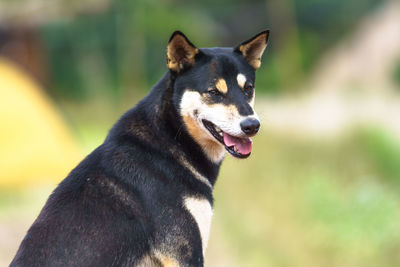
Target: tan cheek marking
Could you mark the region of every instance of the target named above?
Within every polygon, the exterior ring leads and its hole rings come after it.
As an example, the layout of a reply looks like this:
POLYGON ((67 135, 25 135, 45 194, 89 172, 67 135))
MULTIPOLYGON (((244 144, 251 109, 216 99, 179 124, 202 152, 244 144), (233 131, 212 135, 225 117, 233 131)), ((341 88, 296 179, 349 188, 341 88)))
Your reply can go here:
POLYGON ((211 147, 215 145, 218 145, 217 141, 215 141, 208 139, 206 134, 200 127, 191 117, 187 116, 183 116, 183 119, 186 126, 191 136, 199 143, 205 146, 206 147, 211 147))
POLYGON ((186 126, 189 132, 192 136, 194 139, 198 140, 202 139, 203 135, 204 135, 203 131, 202 131, 194 120, 189 116, 183 116, 183 119, 186 126))
POLYGON ((185 115, 186 116, 182 116, 184 122, 190 135, 200 144, 202 148, 210 158, 211 159, 216 162, 219 160, 220 156, 224 149, 223 146, 218 143, 218 141, 209 138, 208 136, 193 119, 189 116, 185 115))
POLYGON ((238 84, 241 88, 244 88, 244 86, 246 82, 247 79, 246 78, 243 74, 239 73, 237 76, 237 80, 238 84))
POLYGON ((222 93, 226 94, 228 90, 228 88, 225 80, 221 78, 216 82, 216 88, 222 93))

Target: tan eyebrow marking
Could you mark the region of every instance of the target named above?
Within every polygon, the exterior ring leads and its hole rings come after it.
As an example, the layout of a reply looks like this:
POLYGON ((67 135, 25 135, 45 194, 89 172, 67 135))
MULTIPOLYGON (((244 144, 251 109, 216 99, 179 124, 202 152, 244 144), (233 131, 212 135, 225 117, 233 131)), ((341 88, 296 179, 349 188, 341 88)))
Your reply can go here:
POLYGON ((237 75, 237 79, 238 85, 242 88, 244 88, 244 86, 246 82, 247 79, 246 78, 242 73, 240 73, 237 75))
POLYGON ((216 87, 220 92, 225 94, 226 92, 227 94, 228 88, 226 82, 224 79, 220 78, 221 79, 218 79, 216 83, 216 87))

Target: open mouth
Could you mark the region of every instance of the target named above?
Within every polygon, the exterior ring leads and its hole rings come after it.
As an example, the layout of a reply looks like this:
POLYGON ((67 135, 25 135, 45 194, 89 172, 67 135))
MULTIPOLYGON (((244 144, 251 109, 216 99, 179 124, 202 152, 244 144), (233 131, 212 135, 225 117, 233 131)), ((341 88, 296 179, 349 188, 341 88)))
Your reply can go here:
POLYGON ((220 143, 224 145, 226 150, 233 156, 239 158, 246 158, 250 156, 252 147, 252 142, 251 138, 247 137, 237 137, 230 135, 223 131, 210 121, 206 120, 201 120, 206 128, 220 143))

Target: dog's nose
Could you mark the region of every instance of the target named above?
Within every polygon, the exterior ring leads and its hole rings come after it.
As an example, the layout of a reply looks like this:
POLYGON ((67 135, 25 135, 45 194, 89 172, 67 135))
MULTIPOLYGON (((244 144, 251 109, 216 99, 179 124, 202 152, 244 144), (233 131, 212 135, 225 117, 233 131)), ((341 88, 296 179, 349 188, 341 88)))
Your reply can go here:
POLYGON ((260 122, 256 119, 246 119, 240 123, 241 128, 243 132, 247 135, 251 136, 256 134, 259 131, 260 127, 260 122))

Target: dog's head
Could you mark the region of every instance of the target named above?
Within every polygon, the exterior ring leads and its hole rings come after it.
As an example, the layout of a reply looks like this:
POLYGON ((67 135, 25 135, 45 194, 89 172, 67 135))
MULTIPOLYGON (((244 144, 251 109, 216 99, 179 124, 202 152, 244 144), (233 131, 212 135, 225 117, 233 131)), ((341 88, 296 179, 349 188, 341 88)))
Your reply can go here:
POLYGON ((173 33, 168 44, 167 59, 168 67, 175 77, 174 90, 174 104, 180 114, 188 132, 201 147, 211 160, 215 162, 222 160, 225 149, 236 158, 246 158, 250 155, 252 147, 252 141, 250 137, 256 135, 260 127, 260 122, 254 110, 255 84, 255 72, 261 64, 261 57, 267 45, 269 31, 262 32, 234 48, 207 48, 201 49, 194 46, 180 31, 173 33))

